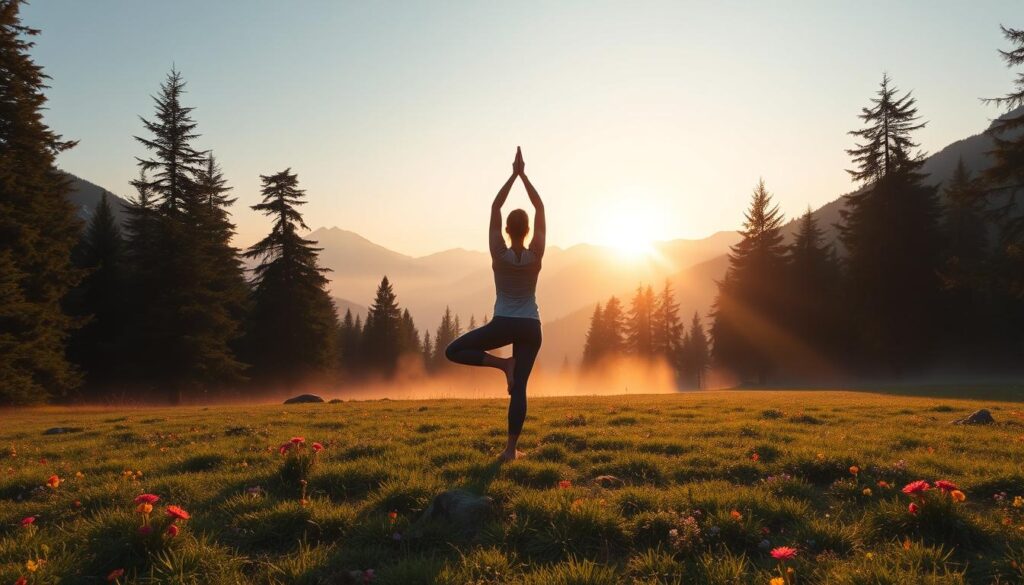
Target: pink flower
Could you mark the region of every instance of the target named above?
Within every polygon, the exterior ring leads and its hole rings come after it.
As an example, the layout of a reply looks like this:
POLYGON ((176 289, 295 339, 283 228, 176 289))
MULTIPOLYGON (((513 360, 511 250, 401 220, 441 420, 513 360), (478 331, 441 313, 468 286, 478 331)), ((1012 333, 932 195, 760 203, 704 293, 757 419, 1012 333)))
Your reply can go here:
POLYGON ((145 493, 141 494, 134 499, 134 504, 152 504, 156 502, 160 499, 159 496, 152 494, 145 493))
POLYGON ((292 447, 292 443, 283 443, 279 448, 279 452, 281 455, 285 455, 292 447))
POLYGON ((294 437, 290 439, 290 443, 294 444, 295 445, 300 445, 305 443, 305 439, 302 437, 294 437))
POLYGON ((106 580, 110 582, 115 581, 124 575, 124 569, 115 569, 108 575, 106 580))
POLYGON ((324 448, 322 444, 318 442, 314 442, 313 444, 312 442, 312 448, 315 452, 319 452, 323 450, 324 448))
POLYGON ((166 532, 171 538, 176 537, 179 533, 179 528, 176 524, 172 524, 167 528, 166 532))
POLYGON ((24 527, 34 524, 36 517, 34 516, 28 516, 30 517, 23 518, 21 522, 21 526, 24 527))
POLYGON ((932 488, 928 482, 921 480, 917 480, 906 485, 902 490, 903 493, 910 495, 917 495, 932 488))
POLYGON ((783 547, 778 547, 772 550, 770 554, 774 558, 781 561, 790 560, 797 556, 797 551, 795 548, 782 546, 783 547))
POLYGON ((947 493, 954 491, 959 489, 956 484, 947 480, 939 480, 935 482, 935 487, 947 493))
POLYGON ((173 522, 179 520, 187 520, 190 518, 190 514, 183 509, 177 506, 171 505, 166 508, 166 512, 167 516, 171 518, 173 522))
POLYGON ((918 505, 915 503, 911 502, 908 507, 908 512, 915 515, 918 513, 919 509, 918 505))

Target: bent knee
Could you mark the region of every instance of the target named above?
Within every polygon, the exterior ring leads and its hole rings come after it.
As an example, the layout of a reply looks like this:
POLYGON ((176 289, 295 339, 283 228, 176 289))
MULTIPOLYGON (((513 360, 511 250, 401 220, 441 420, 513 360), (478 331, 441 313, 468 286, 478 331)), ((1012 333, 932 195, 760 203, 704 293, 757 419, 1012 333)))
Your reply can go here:
POLYGON ((444 354, 447 360, 455 362, 457 361, 455 357, 459 349, 456 345, 455 340, 445 348, 444 354))

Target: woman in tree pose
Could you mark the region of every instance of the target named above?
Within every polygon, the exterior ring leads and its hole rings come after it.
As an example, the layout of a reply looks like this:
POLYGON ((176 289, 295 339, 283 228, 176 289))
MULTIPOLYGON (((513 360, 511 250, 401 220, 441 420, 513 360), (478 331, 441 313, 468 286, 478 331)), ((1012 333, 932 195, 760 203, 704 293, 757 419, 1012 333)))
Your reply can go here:
POLYGON ((512 174, 499 191, 492 204, 489 227, 489 244, 496 291, 493 319, 487 324, 456 339, 446 348, 446 357, 456 363, 500 369, 505 373, 509 393, 511 397, 508 415, 508 441, 501 458, 508 461, 524 455, 516 448, 526 414, 526 396, 527 382, 541 345, 541 326, 535 290, 545 248, 546 226, 544 207, 539 195, 525 174, 521 150, 517 149, 512 174), (530 230, 528 213, 520 208, 508 213, 505 229, 512 245, 507 247, 501 231, 501 209, 507 198, 511 188, 517 178, 521 178, 535 211, 535 230, 529 247, 525 246, 525 239, 530 230), (496 357, 486 351, 509 345, 513 345, 513 355, 509 358, 496 357))

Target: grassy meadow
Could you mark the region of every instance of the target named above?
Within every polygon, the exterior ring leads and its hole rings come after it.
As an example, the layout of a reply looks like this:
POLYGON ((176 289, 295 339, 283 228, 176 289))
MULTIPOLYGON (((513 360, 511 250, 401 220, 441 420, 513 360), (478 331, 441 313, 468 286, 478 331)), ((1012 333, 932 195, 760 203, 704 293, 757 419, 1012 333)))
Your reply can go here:
POLYGON ((505 400, 360 401, 333 404, 79 410, 52 408, 0 411, 0 584, 178 583, 581 584, 689 584, 1020 583, 1024 575, 1024 404, 1012 401, 1021 389, 1002 389, 982 401, 956 399, 938 392, 915 395, 819 391, 731 391, 639 396, 532 398, 521 446, 529 456, 502 466, 494 461, 505 438, 505 400), (493 499, 470 530, 445 518, 418 520, 435 495, 457 487, 493 499), (997 423, 985 426, 955 426, 949 422, 980 407, 990 408, 997 423), (133 500, 143 492, 160 496, 149 514, 133 500), (901 491, 914 480, 926 480, 932 488, 912 496, 901 491), (173 504, 191 517, 174 521, 173 535, 166 509, 173 504), (778 561, 771 554, 781 546, 796 549, 793 559, 778 561), (293 436, 306 439, 302 449, 279 452, 293 436), (935 486, 939 479, 955 483, 961 496, 935 486), (73 432, 44 436, 45 429, 61 426, 73 432), (324 447, 314 456, 313 441, 324 447))

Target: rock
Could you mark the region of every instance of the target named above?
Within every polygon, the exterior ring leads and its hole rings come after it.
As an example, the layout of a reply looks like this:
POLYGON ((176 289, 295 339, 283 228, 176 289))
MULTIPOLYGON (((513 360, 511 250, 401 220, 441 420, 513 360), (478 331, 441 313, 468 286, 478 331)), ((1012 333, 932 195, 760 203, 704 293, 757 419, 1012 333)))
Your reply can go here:
POLYGON ((338 398, 334 398, 334 399, 329 400, 329 404, 336 404, 343 403, 343 400, 338 398))
POLYGON ((60 434, 80 432, 85 429, 78 427, 53 427, 48 429, 43 432, 44 435, 55 435, 60 434))
POLYGON ((602 487, 610 488, 611 487, 621 487, 625 482, 621 479, 612 475, 600 475, 593 479, 594 483, 602 487))
POLYGON ((320 403, 324 402, 323 398, 314 394, 304 394, 288 399, 284 401, 284 404, 297 404, 320 403))
POLYGON ((964 418, 953 421, 953 424, 964 424, 968 425, 985 424, 991 424, 995 422, 989 410, 985 409, 981 409, 976 411, 964 418))
POLYGON ((418 536, 422 529, 424 524, 437 521, 449 522, 456 530, 466 536, 474 536, 491 513, 493 499, 487 496, 481 496, 462 489, 453 489, 441 493, 434 497, 431 503, 410 531, 410 536, 418 536))

